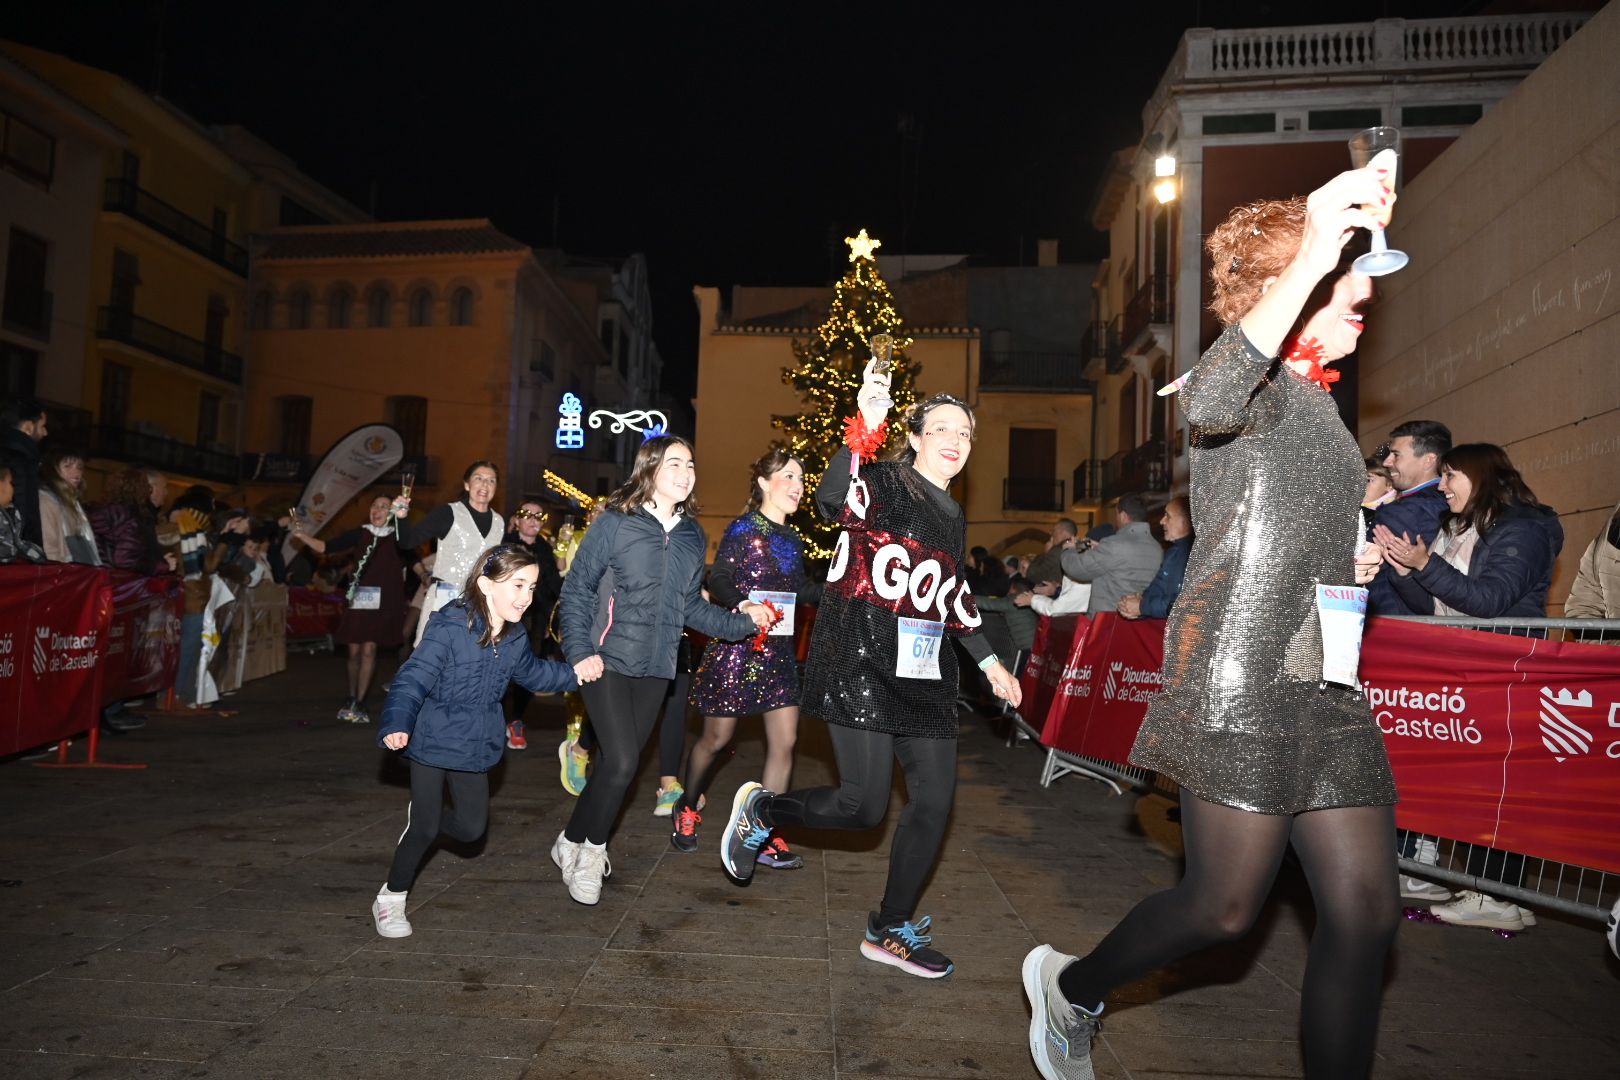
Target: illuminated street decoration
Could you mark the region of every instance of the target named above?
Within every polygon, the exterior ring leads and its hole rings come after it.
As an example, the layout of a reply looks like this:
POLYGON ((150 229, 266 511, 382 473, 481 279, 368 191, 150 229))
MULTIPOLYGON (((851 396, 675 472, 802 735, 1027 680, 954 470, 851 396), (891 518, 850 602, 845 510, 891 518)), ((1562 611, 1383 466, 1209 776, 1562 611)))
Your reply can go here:
POLYGON ((644 440, 666 432, 668 425, 668 417, 656 408, 645 410, 633 410, 620 414, 605 410, 594 410, 589 417, 589 426, 593 429, 601 428, 604 418, 613 421, 609 430, 611 434, 618 434, 628 429, 642 434, 644 440))
POLYGON ((550 470, 546 470, 543 475, 544 481, 549 488, 563 497, 571 500, 586 509, 592 508, 597 500, 556 473, 550 470))
MULTIPOLYGON (((555 446, 560 449, 582 449, 584 445, 584 432, 581 426, 582 403, 576 395, 570 392, 564 394, 559 409, 560 416, 555 437, 555 446)), ((593 415, 592 426, 598 426, 593 415)))

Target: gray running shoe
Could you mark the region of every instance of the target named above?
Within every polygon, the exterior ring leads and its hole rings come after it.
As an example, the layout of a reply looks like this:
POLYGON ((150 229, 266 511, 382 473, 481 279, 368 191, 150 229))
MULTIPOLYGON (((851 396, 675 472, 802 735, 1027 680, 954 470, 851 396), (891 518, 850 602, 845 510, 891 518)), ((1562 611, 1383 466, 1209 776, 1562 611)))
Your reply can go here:
POLYGON ((721 855, 723 866, 730 877, 740 883, 747 883, 753 875, 757 858, 772 832, 771 826, 760 818, 756 809, 759 803, 773 794, 758 783, 750 781, 741 786, 734 797, 733 805, 721 843, 721 855))
POLYGON ((1048 945, 1039 945, 1025 957, 1022 967, 1023 984, 1032 1009, 1029 1039, 1030 1051, 1036 1067, 1045 1080, 1095 1080, 1091 1059, 1091 1044, 1101 1027, 1100 1019, 1068 1003, 1058 986, 1058 976, 1076 957, 1058 953, 1048 945))

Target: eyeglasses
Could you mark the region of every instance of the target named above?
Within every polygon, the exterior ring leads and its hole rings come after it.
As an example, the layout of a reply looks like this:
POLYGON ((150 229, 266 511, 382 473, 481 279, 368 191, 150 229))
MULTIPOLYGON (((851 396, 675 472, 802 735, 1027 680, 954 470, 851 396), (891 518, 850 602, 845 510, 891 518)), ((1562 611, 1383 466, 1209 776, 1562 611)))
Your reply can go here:
POLYGON ((546 515, 542 512, 524 509, 516 512, 514 516, 519 519, 543 519, 546 515))

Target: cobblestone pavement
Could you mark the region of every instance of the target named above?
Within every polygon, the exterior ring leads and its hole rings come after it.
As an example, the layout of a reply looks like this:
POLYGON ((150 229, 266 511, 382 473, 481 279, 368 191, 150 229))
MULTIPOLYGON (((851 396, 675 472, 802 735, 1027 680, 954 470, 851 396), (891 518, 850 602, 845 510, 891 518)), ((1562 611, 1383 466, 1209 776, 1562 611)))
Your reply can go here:
MULTIPOLYGON (((148 761, 147 771, 56 771, 0 763, 0 1076, 15 1078, 564 1078, 1032 1077, 1017 962, 1038 941, 1076 952, 1090 947, 1134 902, 1177 877, 1164 805, 1071 779, 1041 790, 1035 751, 1005 749, 980 717, 965 717, 960 790, 946 850, 923 903, 958 971, 946 980, 921 981, 858 956, 863 917, 880 893, 899 788, 883 831, 790 836, 808 864, 798 872, 761 869, 750 888, 733 887, 718 868, 715 813, 700 854, 679 856, 667 844, 667 820, 651 816, 655 765, 646 764, 610 849, 614 869, 599 907, 572 903, 546 853, 572 804, 557 782, 558 699, 531 708, 531 748, 496 770, 490 832, 481 849, 435 853, 412 895, 413 937, 387 941, 374 934, 367 911, 405 818, 405 775, 373 746, 372 730, 332 720, 343 666, 331 657, 304 658, 228 700, 235 717, 158 717, 144 730, 103 744, 105 759, 148 761)), ((1381 1024, 1378 1078, 1611 1078, 1620 1074, 1620 971, 1595 926, 1543 915, 1537 929, 1507 941, 1487 931, 1408 923, 1402 926, 1381 1024)), ((1300 1076, 1295 1033, 1309 906, 1296 872, 1287 871, 1254 937, 1129 987, 1116 997, 1095 1056, 1100 1078, 1300 1076)), ((738 753, 718 781, 721 804, 763 761, 758 723, 745 723, 738 753)), ((801 784, 830 778, 830 750, 818 723, 805 723, 797 771, 801 784)))

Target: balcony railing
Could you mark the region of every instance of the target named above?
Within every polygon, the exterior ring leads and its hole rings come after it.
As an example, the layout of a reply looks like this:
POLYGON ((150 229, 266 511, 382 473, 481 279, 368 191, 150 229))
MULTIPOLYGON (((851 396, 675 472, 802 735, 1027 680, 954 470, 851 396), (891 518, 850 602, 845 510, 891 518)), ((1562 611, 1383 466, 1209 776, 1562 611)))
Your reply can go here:
POLYGON ((1144 331, 1151 325, 1169 323, 1171 318, 1171 306, 1168 280, 1165 274, 1157 273, 1149 276, 1126 306, 1122 336, 1125 345, 1133 345, 1144 331))
POLYGON ((986 352, 981 362, 980 388, 999 390, 1030 390, 1056 392, 1087 393, 1094 389, 1094 384, 1082 376, 1084 358, 1081 353, 1066 353, 1022 351, 986 352))
POLYGON ((50 341, 53 306, 53 294, 47 289, 8 284, 4 295, 3 310, 0 314, 0 326, 7 330, 23 334, 40 341, 50 341))
POLYGON ((1076 466, 1072 474, 1071 487, 1074 501, 1078 503, 1095 502, 1101 499, 1102 462, 1088 459, 1076 466))
POLYGON ((246 277, 248 270, 248 252, 244 247, 231 241, 221 233, 127 180, 114 178, 106 180, 104 209, 126 214, 241 277, 246 277))
POLYGON ((1003 510, 1050 512, 1060 512, 1066 508, 1064 500, 1064 481, 1060 479, 1043 479, 1006 477, 1003 486, 1003 510))
POLYGON ((1164 441, 1152 440, 1137 447, 1116 454, 1102 463, 1100 497, 1105 502, 1129 493, 1161 493, 1168 492, 1170 475, 1164 441))
POLYGON ((160 356, 182 365, 239 385, 242 381, 243 362, 241 356, 189 336, 120 308, 101 307, 97 316, 97 337, 117 341, 160 356))
POLYGON ((1128 365, 1128 361, 1121 338, 1121 316, 1116 316, 1107 323, 1104 348, 1106 370, 1108 374, 1117 374, 1125 370, 1128 365))
POLYGON ((84 448, 92 456, 170 471, 198 479, 230 484, 238 483, 240 474, 240 460, 238 454, 199 447, 169 438, 132 431, 125 428, 103 425, 94 425, 69 432, 65 444, 84 448))

